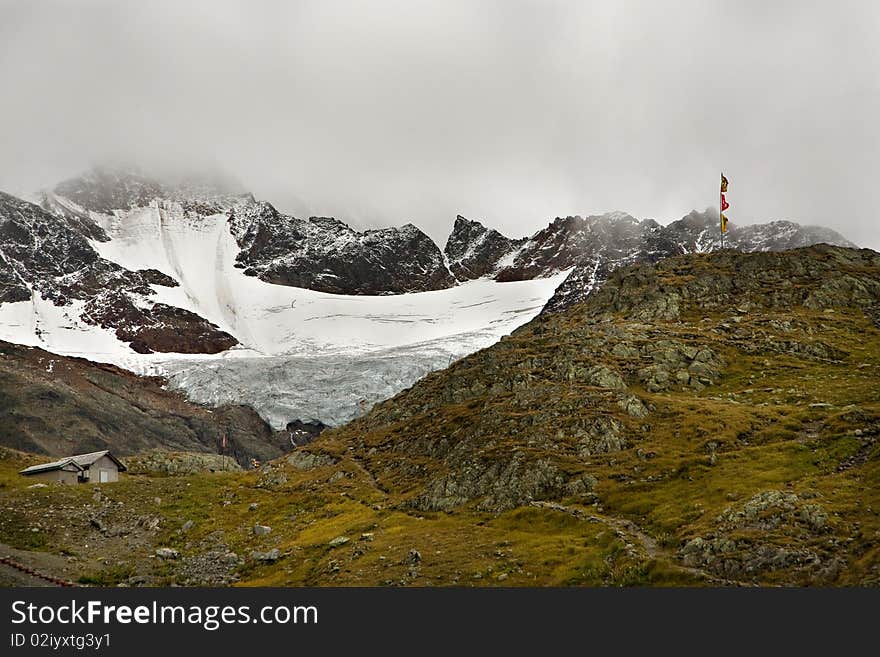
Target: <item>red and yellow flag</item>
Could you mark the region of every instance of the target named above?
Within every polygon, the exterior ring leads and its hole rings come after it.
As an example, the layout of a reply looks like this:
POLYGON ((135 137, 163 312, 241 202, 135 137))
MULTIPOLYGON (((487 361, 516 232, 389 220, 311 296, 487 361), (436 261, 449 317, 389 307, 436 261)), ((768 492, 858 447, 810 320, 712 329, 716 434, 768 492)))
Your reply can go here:
POLYGON ((720 197, 720 210, 721 232, 726 233, 728 229, 727 226, 728 220, 724 213, 730 206, 726 199, 725 195, 728 189, 728 181, 722 172, 721 176, 720 197))

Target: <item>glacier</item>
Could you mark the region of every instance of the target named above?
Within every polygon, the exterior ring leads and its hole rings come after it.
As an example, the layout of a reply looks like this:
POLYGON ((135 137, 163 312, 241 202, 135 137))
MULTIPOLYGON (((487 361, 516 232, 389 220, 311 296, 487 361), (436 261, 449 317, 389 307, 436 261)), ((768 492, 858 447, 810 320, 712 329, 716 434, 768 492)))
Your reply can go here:
MULTIPOLYGON (((486 277, 437 291, 377 296, 347 296, 267 283, 234 267, 239 248, 229 229, 227 213, 204 215, 187 212, 179 202, 157 199, 147 206, 110 215, 88 212, 111 239, 89 241, 100 256, 131 270, 155 269, 177 280, 179 287, 151 286, 156 294, 150 299, 195 312, 236 337, 241 345, 215 355, 138 354, 116 339, 112 331, 84 323, 75 305, 57 307, 36 293, 30 301, 0 304, 0 339, 40 347, 55 353, 111 363, 142 375, 161 375, 195 402, 213 405, 233 403, 250 405, 277 430, 294 420, 317 421, 333 427, 342 424, 411 385, 426 374, 491 344, 536 316, 568 274, 567 270, 546 278, 500 283, 486 277)), ((80 214, 87 211, 58 196, 55 201, 80 214)))

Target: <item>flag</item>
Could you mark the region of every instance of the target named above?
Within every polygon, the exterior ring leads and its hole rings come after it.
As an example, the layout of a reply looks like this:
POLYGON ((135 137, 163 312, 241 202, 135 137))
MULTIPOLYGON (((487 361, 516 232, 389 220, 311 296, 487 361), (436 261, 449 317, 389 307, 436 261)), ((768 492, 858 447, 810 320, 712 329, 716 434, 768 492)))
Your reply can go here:
POLYGON ((227 446, 227 438, 225 434, 222 437, 221 448, 225 450, 227 446))
POLYGON ((728 220, 724 213, 724 211, 730 207, 725 195, 728 189, 728 181, 722 172, 721 176, 720 195, 720 216, 722 239, 723 241, 723 234, 727 232, 728 228, 727 229, 728 220))

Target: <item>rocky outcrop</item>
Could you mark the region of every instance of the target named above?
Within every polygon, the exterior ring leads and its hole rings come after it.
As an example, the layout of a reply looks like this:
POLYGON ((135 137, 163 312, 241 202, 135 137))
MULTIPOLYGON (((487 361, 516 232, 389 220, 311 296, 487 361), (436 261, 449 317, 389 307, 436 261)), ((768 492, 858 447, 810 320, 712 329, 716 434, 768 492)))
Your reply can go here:
POLYGON ((444 249, 450 271, 460 281, 476 279, 495 273, 500 261, 517 250, 527 240, 523 239, 514 240, 504 236, 496 230, 487 228, 479 222, 467 219, 458 214, 444 249))
POLYGON ((118 291, 107 291, 93 297, 84 305, 84 316, 92 323, 105 328, 114 329, 118 340, 129 343, 130 348, 139 353, 165 352, 214 354, 228 349, 239 343, 235 338, 200 316, 187 310, 156 302, 146 309, 138 307, 128 295, 118 291))
POLYGON ((293 445, 302 446, 311 442, 321 434, 328 426, 319 421, 309 421, 295 420, 286 424, 286 430, 293 445))
POLYGON ((306 471, 335 464, 338 460, 327 455, 303 450, 295 450, 291 455, 287 457, 287 462, 296 469, 306 471))
POLYGON ((637 265, 614 273, 583 310, 593 316, 620 312, 635 320, 677 319, 689 312, 709 312, 728 307, 741 309, 740 314, 748 313, 750 309, 787 309, 798 307, 821 310, 837 307, 858 307, 868 312, 880 299, 880 282, 874 273, 880 264, 880 254, 867 249, 859 250, 823 245, 779 253, 763 252, 742 254, 730 251, 667 259, 655 265, 637 265))
POLYGON ((229 226, 241 249, 236 261, 245 273, 271 283, 307 288, 329 293, 379 295, 443 289, 455 283, 445 266, 441 252, 428 236, 410 223, 401 227, 357 232, 342 222, 329 217, 314 217, 304 220, 281 214, 268 203, 263 202, 254 204, 241 204, 230 213, 229 226))
POLYGON ((242 471, 242 467, 231 457, 219 454, 183 452, 166 452, 158 450, 153 450, 148 452, 127 457, 125 463, 129 474, 156 474, 172 476, 182 476, 200 473, 215 472, 242 471))
MULTIPOLYGON (((801 573, 819 584, 834 578, 845 564, 828 549, 828 542, 821 541, 821 537, 830 530, 828 513, 822 504, 804 495, 777 490, 759 492, 741 505, 729 508, 715 520, 716 532, 691 539, 679 549, 679 555, 686 566, 704 568, 722 577, 744 580, 755 579, 776 571, 793 571, 801 573), (791 547, 791 536, 801 536, 811 547, 791 547)), ((833 538, 830 542, 834 548, 835 542, 833 538)))
POLYGON ((531 501, 562 497, 567 494, 582 495, 591 491, 593 483, 584 477, 570 478, 563 473, 556 464, 547 460, 532 461, 522 453, 513 453, 509 459, 478 459, 468 462, 448 473, 427 482, 426 489, 413 503, 416 508, 433 511, 447 511, 473 500, 479 500, 478 508, 485 511, 498 512, 518 507, 531 501))

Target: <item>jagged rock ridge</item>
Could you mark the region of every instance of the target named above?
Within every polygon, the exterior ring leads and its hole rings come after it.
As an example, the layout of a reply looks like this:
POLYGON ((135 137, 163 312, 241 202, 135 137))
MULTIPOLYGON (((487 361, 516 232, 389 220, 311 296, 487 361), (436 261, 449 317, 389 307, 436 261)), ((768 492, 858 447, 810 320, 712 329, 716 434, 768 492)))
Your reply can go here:
POLYGON ((311 289, 328 293, 373 295, 424 291, 448 288, 455 282, 445 266, 441 252, 429 237, 413 225, 358 232, 339 220, 327 217, 314 217, 304 220, 282 214, 267 202, 238 205, 230 214, 229 226, 241 250, 235 261, 247 274, 257 276, 267 282, 311 289))
POLYGON ((515 240, 505 237, 495 229, 488 228, 477 221, 469 220, 458 214, 444 249, 450 271, 459 280, 470 280, 488 275, 494 272, 502 258, 512 253, 525 243, 526 239, 515 240))
MULTIPOLYGON (((718 250, 721 246, 716 213, 695 211, 665 227, 650 219, 640 221, 624 212, 613 212, 602 215, 559 217, 527 239, 511 240, 475 221, 458 217, 445 250, 451 269, 459 280, 490 276, 501 282, 532 279, 571 269, 571 273, 547 305, 546 311, 558 311, 583 300, 616 269, 637 262, 653 263, 675 255, 718 250)), ((732 224, 725 241, 725 247, 744 252, 785 250, 822 243, 851 247, 855 246, 838 233, 826 228, 806 226, 784 221, 775 221, 770 223, 738 227, 732 224)))
MULTIPOLYGON (((182 179, 172 183, 160 182, 135 170, 97 169, 62 183, 44 195, 44 206, 63 216, 84 235, 94 240, 108 240, 101 227, 101 217, 123 217, 133 210, 168 201, 180 202, 188 214, 203 217, 224 213, 240 250, 235 263, 246 272, 268 282, 333 293, 376 295, 444 289, 463 281, 489 276, 501 282, 546 277, 571 268, 573 273, 547 307, 554 311, 581 300, 616 268, 635 262, 653 262, 677 254, 718 250, 720 243, 716 213, 696 211, 664 227, 652 220, 639 220, 621 211, 601 215, 560 217, 528 238, 512 239, 476 221, 458 215, 442 254, 432 240, 414 225, 358 232, 337 219, 326 217, 294 218, 242 191, 239 185, 221 176, 182 179)), ((763 224, 731 228, 725 246, 742 251, 784 250, 822 242, 843 246, 855 246, 833 230, 778 221, 763 224)))

